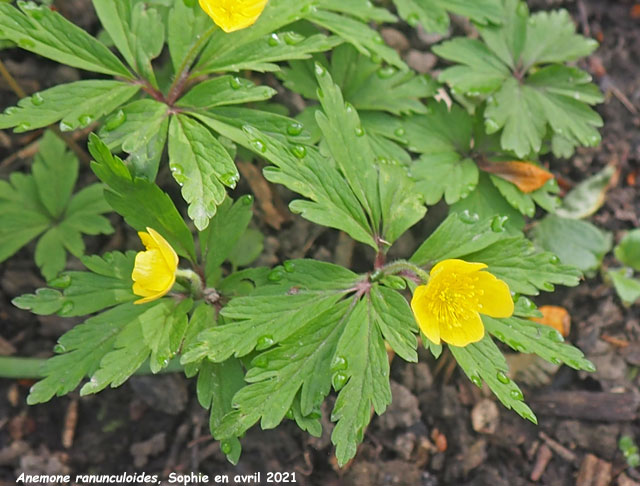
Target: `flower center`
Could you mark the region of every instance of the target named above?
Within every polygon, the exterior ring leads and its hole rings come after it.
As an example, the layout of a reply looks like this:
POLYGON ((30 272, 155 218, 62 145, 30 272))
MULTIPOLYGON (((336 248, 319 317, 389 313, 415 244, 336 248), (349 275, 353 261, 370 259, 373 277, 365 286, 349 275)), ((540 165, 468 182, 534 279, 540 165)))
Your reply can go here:
POLYGON ((477 287, 478 277, 462 274, 450 273, 450 274, 437 277, 430 282, 430 291, 427 299, 427 306, 430 312, 437 318, 439 322, 450 327, 460 327, 471 319, 474 313, 480 310, 479 297, 485 292, 477 287))

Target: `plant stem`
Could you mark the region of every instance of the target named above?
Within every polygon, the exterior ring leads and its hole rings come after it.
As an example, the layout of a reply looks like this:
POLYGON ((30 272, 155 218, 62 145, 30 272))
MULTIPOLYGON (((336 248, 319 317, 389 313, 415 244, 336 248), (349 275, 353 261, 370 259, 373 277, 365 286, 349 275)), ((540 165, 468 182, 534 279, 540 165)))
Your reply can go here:
POLYGON ((371 276, 371 281, 376 281, 387 275, 393 275, 404 272, 408 272, 417 276, 425 284, 429 279, 429 275, 425 270, 414 264, 404 260, 398 260, 382 267, 375 271, 371 276))
POLYGON ((187 269, 176 269, 176 278, 181 280, 185 282, 190 289, 192 295, 196 298, 202 298, 204 294, 203 286, 203 282, 199 274, 193 270, 187 269))
MULTIPOLYGON (((47 359, 4 356, 0 356, 0 378, 19 379, 38 379, 44 377, 43 366, 47 359)), ((169 362, 168 366, 162 369, 159 373, 163 373, 178 372, 184 370, 178 359, 174 359, 169 362)), ((141 367, 134 373, 138 375, 147 375, 152 373, 147 360, 141 367)))
POLYGON ((168 91, 167 102, 170 106, 177 100, 180 95, 189 76, 189 72, 192 63, 199 53, 202 46, 211 36, 217 27, 215 24, 214 24, 198 38, 197 42, 191 47, 185 56, 179 68, 176 72, 178 73, 171 85, 168 91))

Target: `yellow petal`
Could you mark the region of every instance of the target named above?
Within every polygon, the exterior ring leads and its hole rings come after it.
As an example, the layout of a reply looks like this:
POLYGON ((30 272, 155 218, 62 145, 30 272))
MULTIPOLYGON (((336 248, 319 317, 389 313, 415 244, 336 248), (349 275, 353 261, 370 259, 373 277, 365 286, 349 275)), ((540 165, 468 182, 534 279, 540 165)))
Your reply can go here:
POLYGON ((411 301, 411 307, 415 318, 421 330, 429 340, 436 344, 440 344, 440 324, 435 316, 429 312, 425 302, 424 301, 427 289, 427 285, 422 285, 417 287, 411 301))
POLYGON ((459 274, 467 274, 487 268, 487 265, 483 263, 469 262, 458 259, 447 259, 440 262, 433 267, 430 272, 430 278, 435 278, 439 273, 452 274, 452 273, 459 274))
POLYGON ((440 328, 440 335, 441 339, 449 344, 460 347, 463 347, 471 343, 479 341, 484 337, 484 326, 478 312, 469 313, 469 319, 461 323, 460 321, 458 326, 450 325, 442 325, 440 328))
POLYGON ((200 7, 209 15, 216 25, 223 29, 227 33, 246 28, 254 24, 266 6, 267 0, 199 0, 200 7))
POLYGON ((132 279, 140 284, 147 290, 159 292, 164 290, 175 279, 175 272, 168 267, 160 251, 156 249, 140 252, 136 255, 134 267, 132 274, 132 279))
POLYGON ((174 273, 178 265, 179 259, 175 251, 171 245, 157 232, 153 228, 147 227, 147 229, 156 246, 161 252, 165 260, 168 267, 173 269, 174 273))
POLYGON ((477 289, 483 292, 478 297, 478 312, 493 317, 499 318, 510 317, 513 313, 514 309, 514 305, 508 285, 503 281, 498 279, 492 274, 488 272, 478 272, 473 278, 478 278, 477 282, 477 289))

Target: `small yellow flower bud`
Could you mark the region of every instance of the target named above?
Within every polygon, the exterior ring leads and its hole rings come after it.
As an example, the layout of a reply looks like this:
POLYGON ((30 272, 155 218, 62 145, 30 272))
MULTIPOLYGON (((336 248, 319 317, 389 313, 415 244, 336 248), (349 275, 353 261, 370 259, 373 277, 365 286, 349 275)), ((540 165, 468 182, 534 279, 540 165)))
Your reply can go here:
POLYGON ((137 253, 132 274, 133 286, 133 293, 140 296, 145 297, 134 302, 136 304, 143 304, 160 298, 169 292, 175 282, 178 262, 178 256, 169 243, 157 232, 151 228, 147 227, 147 232, 139 232, 138 234, 146 250, 137 253))

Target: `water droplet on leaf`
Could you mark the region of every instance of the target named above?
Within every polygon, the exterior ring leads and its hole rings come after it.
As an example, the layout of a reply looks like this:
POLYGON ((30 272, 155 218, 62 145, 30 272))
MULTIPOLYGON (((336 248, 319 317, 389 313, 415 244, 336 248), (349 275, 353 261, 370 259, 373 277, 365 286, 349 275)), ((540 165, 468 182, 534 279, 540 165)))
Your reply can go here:
POLYGON ((276 282, 281 280, 284 276, 284 272, 282 268, 275 268, 269 273, 267 277, 269 281, 271 281, 276 282))
POLYGON ((405 129, 400 127, 395 130, 394 133, 397 137, 402 137, 406 134, 405 129))
POLYGON ((292 147, 291 146, 291 151, 294 156, 299 159, 300 159, 304 158, 307 154, 307 150, 304 146, 300 145, 296 145, 292 147))
POLYGON ((473 384, 480 388, 482 387, 482 379, 478 376, 474 374, 475 375, 471 375, 470 380, 473 384))
POLYGON ((235 90, 237 90, 241 88, 242 87, 242 83, 240 79, 237 77, 232 77, 229 82, 230 87, 235 90))
POLYGON ((345 357, 337 355, 339 356, 335 356, 333 360, 331 365, 331 369, 335 371, 344 370, 346 370, 348 366, 348 363, 345 357))
POLYGON ((261 354, 252 360, 252 364, 257 367, 262 368, 266 368, 268 365, 268 359, 266 355, 265 354, 261 354))
POLYGON ((61 354, 66 352, 67 351, 66 347, 62 344, 59 343, 54 346, 54 352, 58 354, 61 354))
POLYGON ((226 440, 225 440, 221 442, 220 447, 222 452, 226 455, 230 454, 232 451, 232 446, 230 442, 226 440))
POLYGON ((386 79, 391 77, 398 71, 392 66, 387 66, 379 69, 377 72, 378 77, 382 79, 386 79))
POLYGON ((459 213, 459 219, 463 222, 467 224, 471 224, 475 223, 479 221, 479 215, 476 213, 472 213, 467 209, 466 209, 459 213))
POLYGON ((29 49, 35 47, 35 43, 31 39, 25 38, 23 38, 18 40, 18 44, 20 48, 21 47, 25 49, 29 49))
POLYGON ((122 125, 126 120, 126 115, 122 109, 120 109, 115 113, 107 119, 104 126, 106 131, 112 131, 116 129, 122 125))
POLYGON ((286 32, 283 37, 286 44, 291 45, 296 45, 303 41, 305 38, 304 36, 295 32, 286 32))
POLYGON ((281 42, 280 38, 279 38, 278 34, 274 33, 272 33, 269 37, 268 41, 268 45, 273 47, 278 46, 281 42))
POLYGON ((505 229, 505 224, 508 220, 508 216, 496 216, 492 219, 491 226, 491 230, 498 233, 503 232, 505 229))
POLYGON ((290 273, 294 272, 295 268, 295 263, 292 261, 285 261, 283 264, 283 266, 286 272, 290 273))
POLYGON ((511 397, 512 398, 516 400, 521 401, 525 398, 524 397, 522 393, 519 389, 511 389, 509 393, 511 397))
POLYGON ((356 127, 355 132, 356 136, 360 137, 364 135, 365 133, 364 129, 361 127, 356 127))
POLYGON ((33 105, 38 106, 42 105, 44 103, 44 99, 42 95, 40 93, 36 93, 31 96, 31 101, 33 105))
POLYGON ((31 124, 27 122, 22 122, 24 123, 20 123, 14 130, 14 132, 19 133, 27 131, 31 129, 31 124))
POLYGON ((511 381, 510 380, 503 371, 498 371, 496 375, 497 380, 501 383, 503 384, 507 384, 511 381))
POLYGON ((335 390, 338 391, 345 385, 348 379, 347 375, 341 372, 336 372, 332 377, 332 385, 335 390))
POLYGON ((59 315, 64 316, 71 314, 74 308, 74 303, 70 301, 66 301, 62 306, 59 312, 58 313, 59 315))
POLYGON ((82 114, 78 119, 81 128, 87 127, 90 123, 92 123, 94 119, 91 115, 87 114, 82 114))
POLYGON ((273 338, 269 335, 264 335, 266 336, 262 336, 257 340, 256 349, 257 350, 263 350, 273 346, 274 342, 273 338))
POLYGON ((236 185, 239 179, 239 174, 235 172, 229 172, 220 175, 219 180, 225 185, 229 187, 234 188, 236 185))
POLYGON ((259 152, 261 153, 265 153, 267 149, 265 142, 264 142, 260 140, 253 140, 252 143, 253 147, 259 152))
POLYGON ((71 276, 68 274, 63 274, 53 279, 48 282, 48 285, 55 288, 63 289, 68 288, 71 284, 71 276))
POLYGON ((287 134, 291 136, 297 136, 301 134, 303 130, 304 127, 302 123, 297 122, 293 122, 288 125, 287 130, 287 134))

